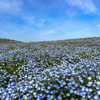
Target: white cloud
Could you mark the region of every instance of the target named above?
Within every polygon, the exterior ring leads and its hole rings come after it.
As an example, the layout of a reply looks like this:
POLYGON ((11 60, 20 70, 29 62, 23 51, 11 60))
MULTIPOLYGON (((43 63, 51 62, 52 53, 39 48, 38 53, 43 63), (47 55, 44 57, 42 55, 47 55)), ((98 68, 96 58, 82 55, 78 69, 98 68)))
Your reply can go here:
POLYGON ((35 17, 31 15, 22 15, 21 17, 26 23, 31 24, 35 24, 35 17))
POLYGON ((21 11, 21 7, 23 3, 22 0, 0 0, 0 12, 9 13, 16 13, 21 11))
POLYGON ((33 25, 39 28, 46 26, 45 25, 46 20, 42 18, 37 18, 36 16, 32 15, 24 15, 26 16, 22 15, 21 18, 28 24, 33 25))
POLYGON ((100 28, 100 24, 98 24, 97 27, 100 28))
POLYGON ((49 36, 57 32, 55 31, 57 30, 46 30, 46 31, 41 34, 41 35, 46 36, 46 35, 49 36))
POLYGON ((76 7, 82 10, 86 13, 91 13, 89 12, 95 13, 96 12, 96 8, 92 1, 93 0, 66 0, 66 3, 72 6, 72 7, 76 7))

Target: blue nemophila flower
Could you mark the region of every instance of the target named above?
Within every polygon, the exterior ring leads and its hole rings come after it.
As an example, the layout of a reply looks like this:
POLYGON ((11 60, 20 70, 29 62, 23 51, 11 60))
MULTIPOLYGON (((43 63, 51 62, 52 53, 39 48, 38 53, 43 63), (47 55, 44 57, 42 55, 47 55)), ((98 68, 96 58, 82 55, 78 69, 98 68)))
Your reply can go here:
POLYGON ((70 92, 71 93, 75 92, 71 89, 70 92))
POLYGON ((98 84, 96 87, 97 90, 100 90, 100 86, 98 84))
POLYGON ((61 93, 59 94, 64 96, 64 93, 63 92, 59 92, 61 93))
POLYGON ((60 83, 60 87, 62 87, 67 84, 66 83, 64 80, 61 80, 60 83))
POLYGON ((84 94, 85 96, 84 92, 80 92, 78 91, 77 95, 83 96, 84 94))
POLYGON ((36 100, 41 100, 41 98, 38 93, 37 98, 36 100))
POLYGON ((73 98, 69 99, 72 100, 76 100, 73 98))
POLYGON ((23 99, 26 100, 29 98, 25 95, 23 95, 23 99))
POLYGON ((73 81, 72 84, 75 85, 75 81, 73 81))
POLYGON ((100 97, 100 89, 98 92, 97 90, 97 92, 100 97))
POLYGON ((50 90, 51 87, 49 86, 46 88, 50 90))
POLYGON ((86 92, 89 92, 89 88, 86 88, 86 92))
POLYGON ((85 91, 81 93, 85 94, 83 95, 86 95, 88 93, 85 91))
POLYGON ((55 98, 52 100, 57 100, 57 98, 55 98))
POLYGON ((50 94, 53 94, 57 91, 53 90, 52 90, 51 89, 50 94))
POLYGON ((44 91, 47 93, 49 93, 49 90, 44 91))
POLYGON ((80 79, 80 82, 83 83, 84 82, 83 79, 80 79))
POLYGON ((77 83, 75 83, 75 87, 78 87, 80 85, 77 83))
POLYGON ((94 100, 99 100, 100 99, 98 95, 94 95, 94 100))
POLYGON ((38 84, 36 82, 35 87, 36 88, 38 88, 38 84))
POLYGON ((37 86, 37 90, 40 90, 42 88, 38 87, 37 86))
POLYGON ((68 84, 68 87, 71 87, 72 85, 72 83, 70 81, 68 84))
POLYGON ((45 97, 45 94, 41 93, 39 94, 40 98, 44 99, 43 98, 45 97))
POLYGON ((3 100, 7 97, 4 95, 2 95, 1 98, 3 100))
POLYGON ((100 79, 100 76, 99 75, 95 77, 98 79, 100 79))
POLYGON ((83 93, 82 98, 86 98, 86 95, 84 94, 83 93))
POLYGON ((62 100, 62 96, 60 95, 56 98, 58 98, 58 100, 62 100))
POLYGON ((5 99, 5 100, 9 100, 10 98, 8 95, 5 99))
POLYGON ((41 91, 44 91, 45 89, 45 87, 43 85, 41 88, 41 91))
POLYGON ((66 96, 69 97, 70 95, 70 93, 67 93, 66 96))
POLYGON ((75 89, 74 94, 77 94, 79 92, 76 90, 75 89))
POLYGON ((17 99, 18 96, 16 95, 12 98, 17 99))
POLYGON ((27 92, 32 93, 34 92, 34 90, 30 90, 27 92))
POLYGON ((90 76, 86 79, 91 80, 93 78, 90 76))
POLYGON ((93 84, 93 82, 91 81, 89 82, 88 82, 87 86, 91 87, 93 84))
POLYGON ((66 82, 67 81, 70 79, 66 78, 66 82))
POLYGON ((72 77, 69 79, 72 81, 75 79, 72 77))
POLYGON ((31 84, 35 81, 33 80, 32 80, 27 83, 31 84))
POLYGON ((43 95, 43 93, 40 93, 41 98, 43 95))
POLYGON ((89 92, 92 92, 94 90, 91 88, 89 88, 89 92))
POLYGON ((91 98, 93 97, 89 94, 88 93, 87 98, 91 99, 89 98, 91 98))
POLYGON ((35 92, 33 92, 33 96, 36 97, 37 95, 37 93, 35 92))
POLYGON ((82 86, 81 90, 84 91, 86 90, 86 87, 84 86, 82 86))
POLYGON ((98 83, 96 84, 100 86, 100 81, 95 82, 98 83))
POLYGON ((47 100, 53 100, 51 98, 47 98, 47 100))
POLYGON ((50 95, 50 99, 53 100, 54 99, 54 95, 50 95))

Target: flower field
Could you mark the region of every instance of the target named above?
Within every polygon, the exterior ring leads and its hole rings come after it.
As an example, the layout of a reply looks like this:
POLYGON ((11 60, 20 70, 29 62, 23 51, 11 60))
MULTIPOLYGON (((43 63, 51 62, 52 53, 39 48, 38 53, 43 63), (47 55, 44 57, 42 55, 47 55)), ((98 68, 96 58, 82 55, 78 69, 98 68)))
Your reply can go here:
POLYGON ((96 38, 89 38, 77 39, 63 40, 55 41, 33 42, 25 43, 21 42, 0 42, 0 96, 1 100, 100 100, 100 37, 96 38))

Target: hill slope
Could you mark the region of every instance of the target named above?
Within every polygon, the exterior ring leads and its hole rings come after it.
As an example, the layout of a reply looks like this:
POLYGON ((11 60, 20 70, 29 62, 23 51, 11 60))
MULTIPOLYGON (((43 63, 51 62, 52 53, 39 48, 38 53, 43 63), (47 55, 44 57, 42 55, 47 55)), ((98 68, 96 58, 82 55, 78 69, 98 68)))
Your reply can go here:
POLYGON ((4 38, 0 38, 0 43, 21 43, 21 41, 19 41, 8 39, 4 38))
POLYGON ((12 41, 3 43, 2 44, 4 45, 0 45, 0 96, 1 100, 13 100, 100 100, 100 37, 96 38, 92 38, 74 39, 67 40, 49 41, 42 42, 26 43, 13 43, 12 45, 12 41))

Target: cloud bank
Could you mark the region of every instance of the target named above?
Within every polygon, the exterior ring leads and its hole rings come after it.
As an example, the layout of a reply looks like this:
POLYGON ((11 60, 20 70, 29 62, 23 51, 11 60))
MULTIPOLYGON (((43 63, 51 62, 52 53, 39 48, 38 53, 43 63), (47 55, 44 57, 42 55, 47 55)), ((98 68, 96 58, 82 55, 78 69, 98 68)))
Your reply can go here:
POLYGON ((7 13, 16 13, 21 11, 21 7, 23 3, 23 1, 21 0, 0 0, 0 12, 7 13))
POLYGON ((66 0, 66 3, 73 7, 77 7, 78 8, 86 13, 92 13, 90 12, 95 13, 96 12, 96 8, 92 1, 93 0, 66 0))

